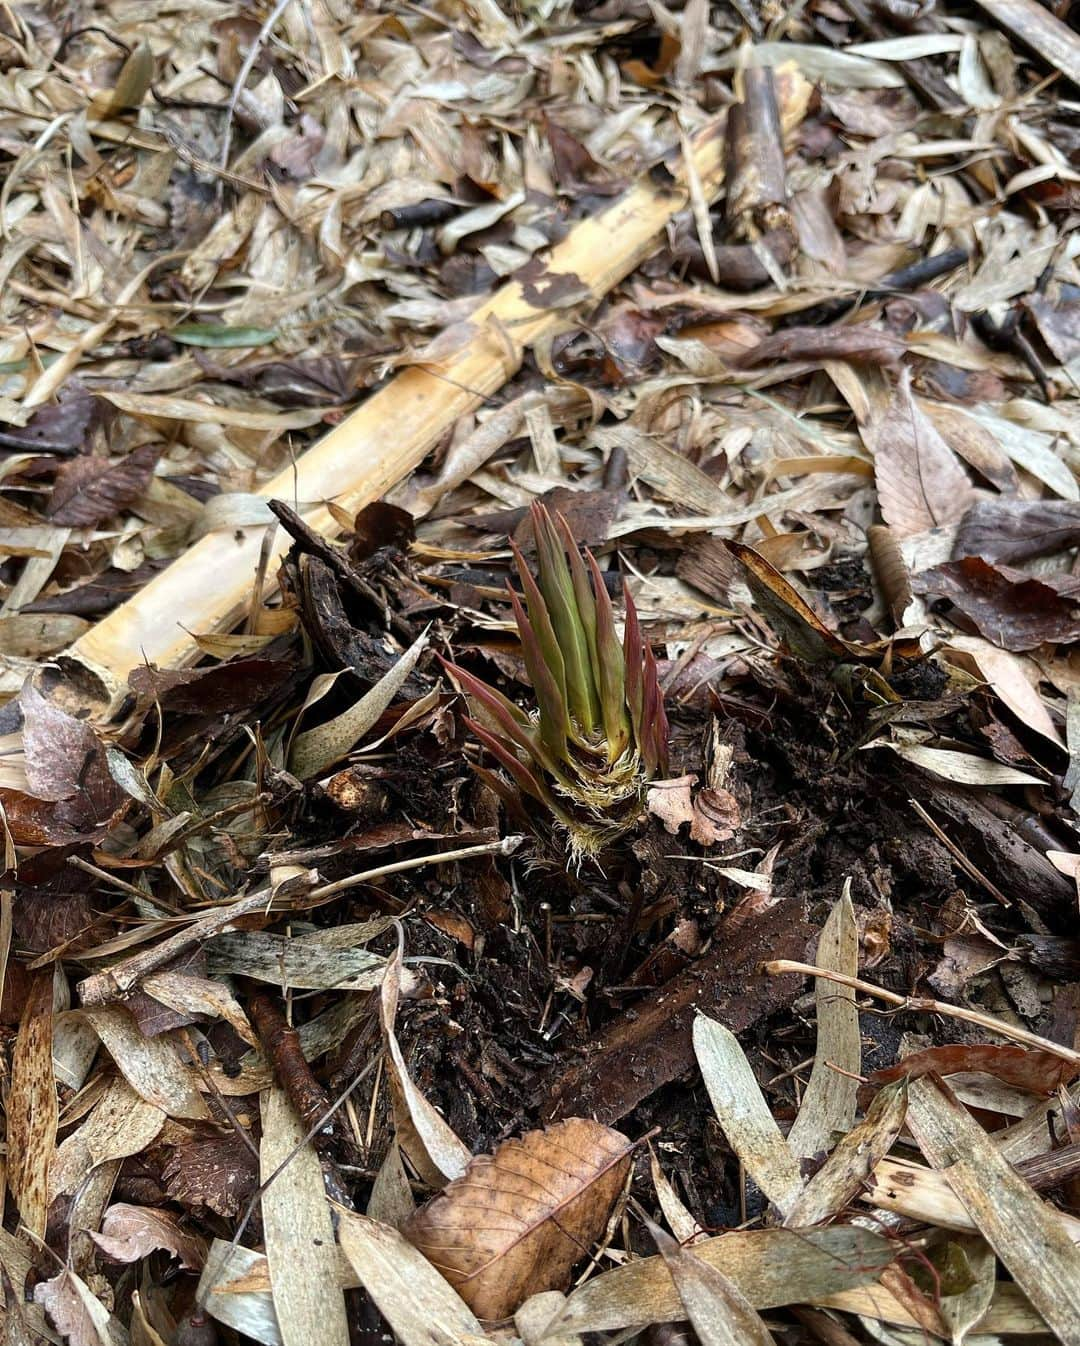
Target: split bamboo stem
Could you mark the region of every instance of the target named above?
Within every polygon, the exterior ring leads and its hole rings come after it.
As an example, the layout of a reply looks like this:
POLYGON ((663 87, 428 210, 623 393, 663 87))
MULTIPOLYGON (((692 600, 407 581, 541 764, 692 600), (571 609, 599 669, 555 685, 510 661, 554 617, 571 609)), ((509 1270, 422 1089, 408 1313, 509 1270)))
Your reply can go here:
MULTIPOLYGON (((559 307, 559 288, 583 294, 581 302, 595 304, 649 255, 659 232, 689 203, 689 177, 684 160, 674 165, 674 175, 646 174, 602 212, 582 220, 549 253, 544 274, 530 283, 511 279, 471 316, 463 346, 437 366, 404 369, 294 463, 264 484, 259 494, 293 503, 310 526, 328 537, 341 532, 327 501, 350 514, 377 499, 418 465, 458 418, 476 409, 520 368, 526 348, 568 326, 576 308, 559 307)), ((199 659, 195 636, 227 631, 243 620, 251 600, 266 529, 261 526, 218 531, 204 536, 137 593, 86 632, 65 654, 67 668, 92 674, 111 698, 121 691, 130 671, 143 663, 178 669, 199 659)), ((716 199, 725 177, 723 120, 705 126, 690 143, 691 162, 707 198, 716 199)), ((789 133, 804 116, 808 85, 793 71, 779 77, 782 128, 789 133)), ((290 539, 279 530, 271 543, 268 577, 288 548, 290 539)))

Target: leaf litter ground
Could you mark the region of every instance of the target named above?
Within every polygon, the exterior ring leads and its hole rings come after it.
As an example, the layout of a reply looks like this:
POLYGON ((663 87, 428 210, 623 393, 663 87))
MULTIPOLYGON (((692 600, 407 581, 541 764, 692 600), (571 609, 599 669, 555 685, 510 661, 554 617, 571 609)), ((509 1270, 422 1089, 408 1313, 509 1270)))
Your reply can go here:
POLYGON ((406 1345, 483 1340, 768 1342, 1080 1340, 1076 883, 1078 466, 1075 34, 1032 0, 1005 10, 821 1, 797 8, 581 4, 356 7, 320 0, 245 7, 25 6, 0 16, 4 119, 0 325, 0 671, 5 885, 0 893, 3 1134, 2 1341, 356 1343, 389 1331, 406 1345), (671 726, 670 763, 638 825, 596 863, 569 864, 558 836, 490 790, 439 652, 527 708, 533 699, 505 592, 512 540, 534 559, 528 506, 542 500, 595 555, 618 608, 625 580, 657 658, 671 726), (338 438, 320 478, 304 453, 332 430, 338 438), (409 391, 433 408, 421 427, 409 391))

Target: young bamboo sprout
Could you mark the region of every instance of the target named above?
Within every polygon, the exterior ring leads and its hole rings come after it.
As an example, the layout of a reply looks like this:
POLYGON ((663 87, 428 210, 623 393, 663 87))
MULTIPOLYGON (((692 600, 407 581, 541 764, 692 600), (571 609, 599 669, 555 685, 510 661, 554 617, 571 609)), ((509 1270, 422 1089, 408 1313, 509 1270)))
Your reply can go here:
POLYGON ((611 601, 595 558, 587 550, 583 559, 562 516, 553 519, 541 504, 532 507, 537 556, 537 578, 532 576, 516 546, 513 551, 526 603, 507 585, 537 709, 529 715, 496 690, 457 665, 443 663, 487 721, 466 717, 465 724, 510 778, 515 791, 503 777, 478 766, 477 770, 496 791, 516 818, 527 814, 521 795, 541 805, 565 832, 573 863, 595 856, 635 822, 644 808, 646 783, 667 772, 668 725, 652 650, 642 636, 633 602, 624 585, 625 617, 623 641, 618 640, 611 601))

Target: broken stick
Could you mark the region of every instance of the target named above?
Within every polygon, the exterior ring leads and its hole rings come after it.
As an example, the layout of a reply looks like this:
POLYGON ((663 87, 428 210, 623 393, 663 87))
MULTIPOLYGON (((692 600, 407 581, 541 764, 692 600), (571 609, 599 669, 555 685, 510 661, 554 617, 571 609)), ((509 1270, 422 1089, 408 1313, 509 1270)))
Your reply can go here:
MULTIPOLYGON (((689 201, 687 165, 676 161, 674 175, 652 171, 604 210, 580 221, 550 253, 540 273, 506 283, 462 325, 462 345, 441 363, 404 369, 294 463, 262 486, 262 496, 289 501, 310 527, 329 537, 341 530, 326 502, 349 514, 378 498, 416 467, 459 417, 473 411, 517 372, 527 347, 567 326, 574 307, 596 303, 651 253, 657 235, 689 201)), ((144 663, 179 669, 200 657, 195 636, 230 630, 245 616, 267 529, 263 526, 210 532, 180 556, 140 591, 91 628, 67 651, 66 666, 95 676, 110 698, 121 691, 131 669, 144 663)), ((708 199, 716 198, 724 179, 724 123, 714 121, 695 136, 690 147, 694 169, 708 199)), ((809 87, 793 69, 777 73, 782 127, 790 133, 804 115, 809 87)), ((271 544, 267 573, 288 548, 291 539, 279 532, 271 544)))

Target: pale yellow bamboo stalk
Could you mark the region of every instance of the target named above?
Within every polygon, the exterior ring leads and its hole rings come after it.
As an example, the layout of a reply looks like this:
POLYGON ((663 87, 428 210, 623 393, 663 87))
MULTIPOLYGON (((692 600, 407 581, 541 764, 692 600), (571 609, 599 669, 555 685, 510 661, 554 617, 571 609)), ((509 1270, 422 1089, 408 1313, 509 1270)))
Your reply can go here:
MULTIPOLYGON (((651 253, 656 236, 688 202, 687 173, 681 160, 672 179, 647 174, 601 213, 582 220, 551 250, 538 291, 511 279, 471 316, 468 338, 459 351, 437 366, 406 368, 295 462, 261 487, 262 496, 293 502, 332 502, 349 514, 374 500, 413 470, 459 417, 475 409, 517 371, 527 347, 567 326, 574 309, 542 306, 549 284, 557 282, 551 300, 558 305, 560 289, 587 290, 595 303, 651 253)), ((130 670, 146 662, 175 669, 195 661, 200 654, 193 636, 226 631, 242 620, 251 596, 265 529, 222 530, 203 537, 135 595, 87 631, 67 652, 66 661, 99 677, 109 695, 121 688, 130 670)), ((705 195, 714 200, 723 182, 723 122, 713 122, 694 137, 691 146, 694 167, 705 195)), ((807 85, 793 71, 778 80, 785 131, 794 127, 805 113, 807 85)), ((341 529, 324 503, 301 505, 306 523, 329 537, 341 529)), ((279 531, 273 543, 271 565, 287 551, 289 538, 279 531)))

